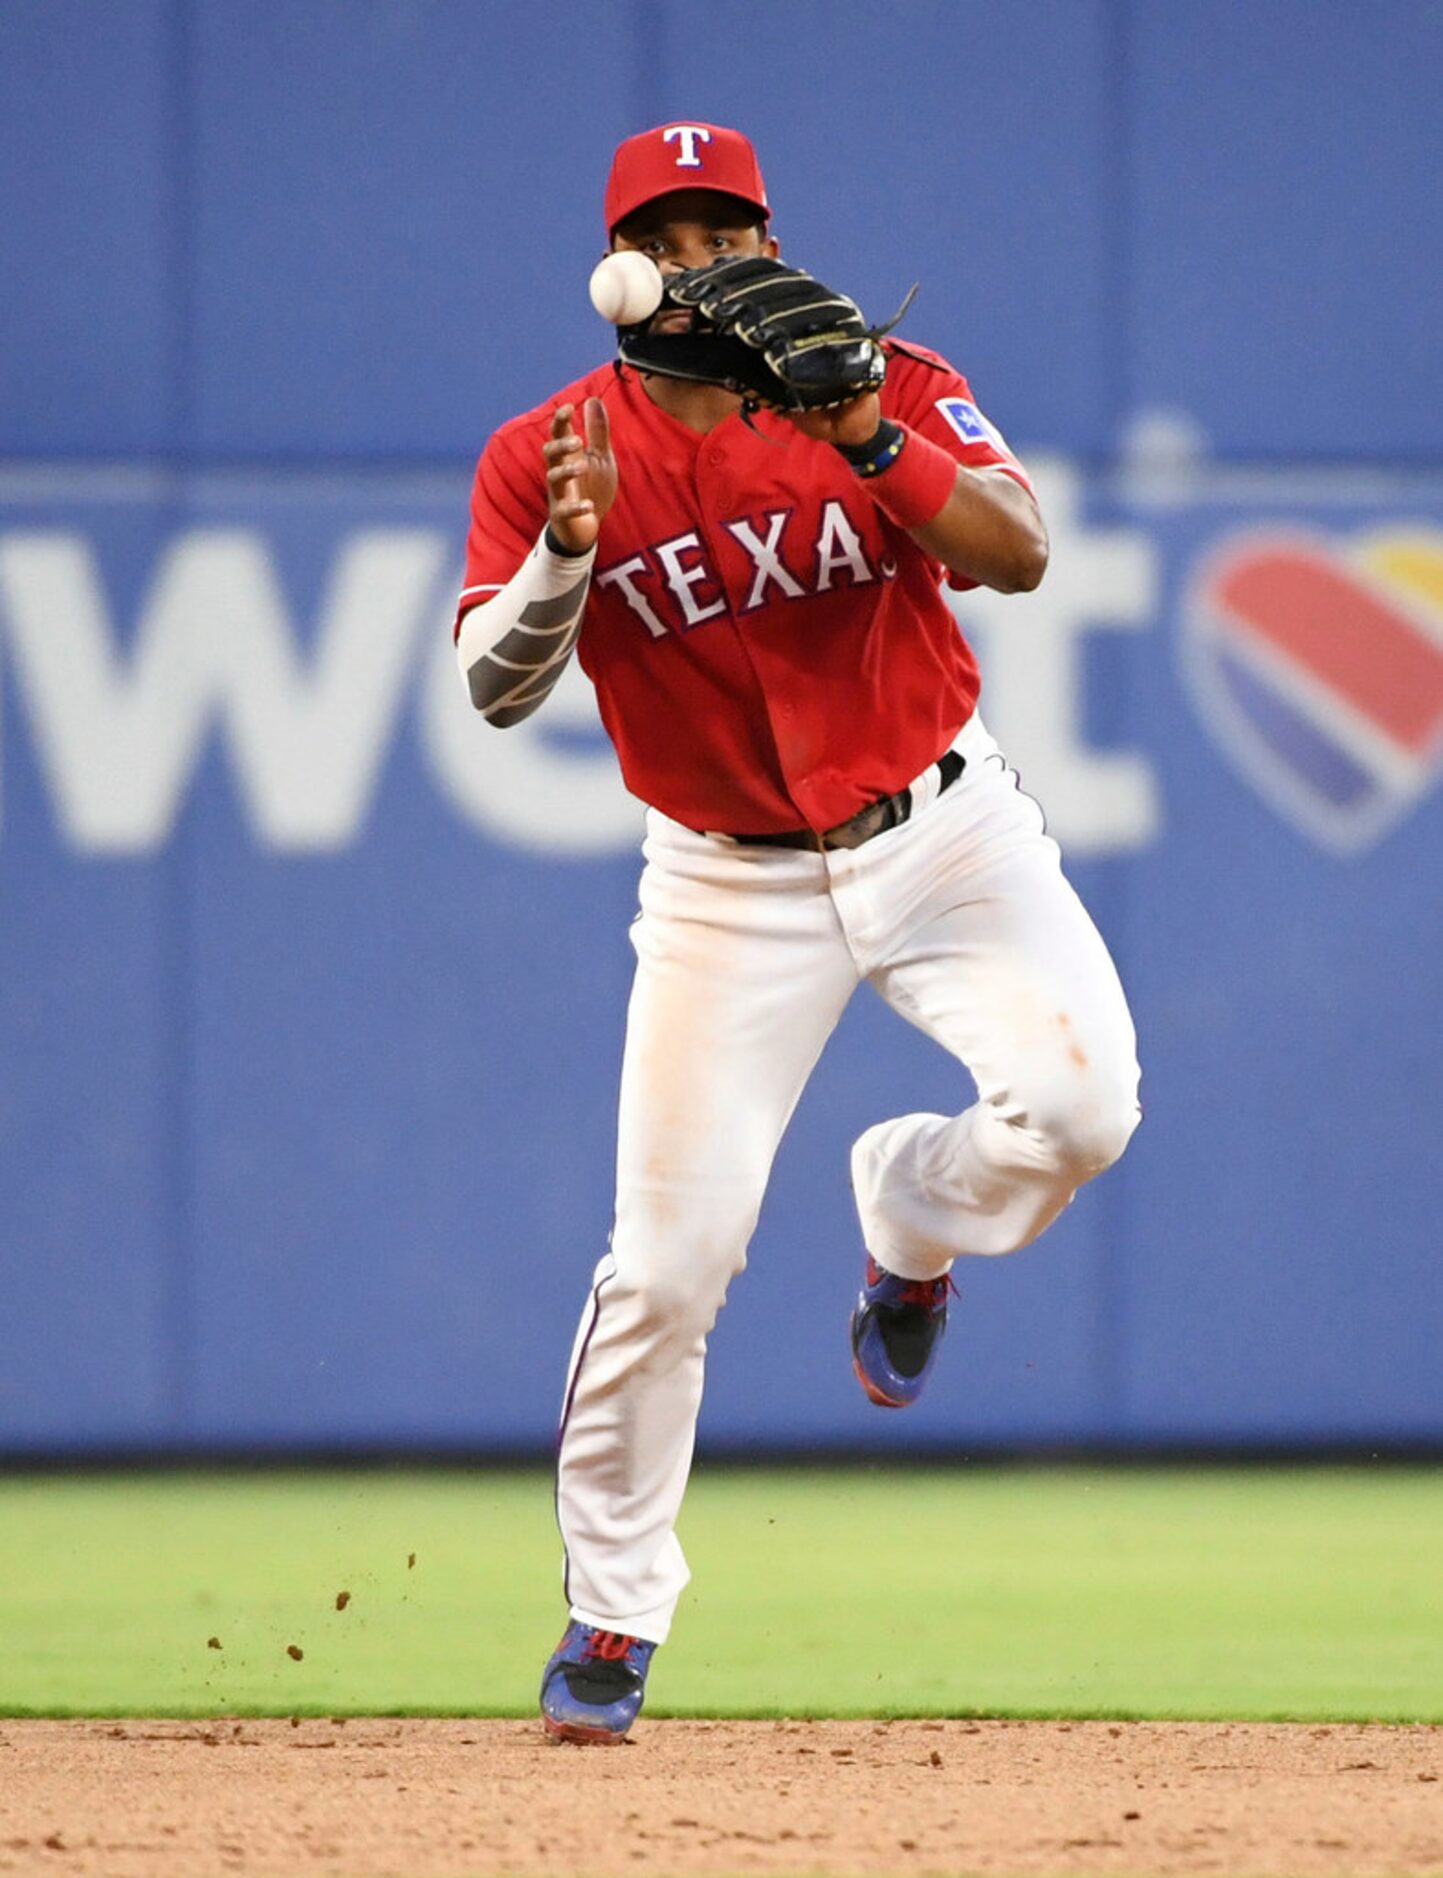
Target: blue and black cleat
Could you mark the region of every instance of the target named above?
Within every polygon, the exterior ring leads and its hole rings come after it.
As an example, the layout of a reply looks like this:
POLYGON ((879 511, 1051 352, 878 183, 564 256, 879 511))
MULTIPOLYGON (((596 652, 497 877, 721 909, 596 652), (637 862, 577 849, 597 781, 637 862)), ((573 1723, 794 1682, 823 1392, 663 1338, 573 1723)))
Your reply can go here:
POLYGON ((911 1404, 919 1396, 939 1348, 946 1325, 949 1293, 955 1290, 949 1277, 920 1281, 904 1279, 885 1271, 868 1255, 864 1285, 852 1313, 851 1336, 856 1376, 870 1400, 880 1406, 898 1408, 911 1404))
POLYGON ((547 1734, 556 1741, 598 1745, 619 1744, 624 1740, 643 1704, 646 1677, 656 1645, 652 1642, 571 1621, 543 1673, 540 1696, 541 1710, 547 1734))

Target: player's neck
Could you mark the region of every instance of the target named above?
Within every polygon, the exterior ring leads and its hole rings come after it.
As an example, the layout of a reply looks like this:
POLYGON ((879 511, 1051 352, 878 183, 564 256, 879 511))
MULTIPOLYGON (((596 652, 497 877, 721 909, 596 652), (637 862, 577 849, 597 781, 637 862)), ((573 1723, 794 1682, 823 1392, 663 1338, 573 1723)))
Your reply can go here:
POLYGON ((653 374, 640 374, 640 382, 646 394, 658 407, 687 427, 704 435, 741 408, 741 397, 718 386, 694 383, 653 374))

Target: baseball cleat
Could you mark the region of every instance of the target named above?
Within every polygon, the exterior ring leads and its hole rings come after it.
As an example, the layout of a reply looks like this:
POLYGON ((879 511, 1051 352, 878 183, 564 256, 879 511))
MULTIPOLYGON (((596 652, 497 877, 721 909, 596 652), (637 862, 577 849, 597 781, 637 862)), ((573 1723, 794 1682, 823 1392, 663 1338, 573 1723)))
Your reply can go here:
POLYGON ((546 1732, 554 1741, 598 1745, 621 1744, 642 1706, 646 1677, 655 1643, 571 1621, 543 1673, 540 1696, 541 1710, 546 1732))
POLYGON ((864 1284, 852 1313, 851 1334, 855 1373, 870 1401, 882 1407, 901 1408, 918 1398, 939 1349, 946 1324, 949 1292, 956 1290, 948 1276, 924 1281, 907 1280, 885 1271, 868 1255, 864 1284))

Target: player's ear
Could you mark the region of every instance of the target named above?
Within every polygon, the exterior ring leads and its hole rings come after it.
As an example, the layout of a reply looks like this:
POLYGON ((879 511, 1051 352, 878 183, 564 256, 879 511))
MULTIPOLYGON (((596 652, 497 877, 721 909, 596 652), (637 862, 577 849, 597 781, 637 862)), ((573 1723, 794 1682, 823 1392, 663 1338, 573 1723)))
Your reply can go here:
POLYGON ((762 240, 760 253, 767 258, 776 259, 780 257, 780 245, 777 239, 773 236, 768 235, 762 240))

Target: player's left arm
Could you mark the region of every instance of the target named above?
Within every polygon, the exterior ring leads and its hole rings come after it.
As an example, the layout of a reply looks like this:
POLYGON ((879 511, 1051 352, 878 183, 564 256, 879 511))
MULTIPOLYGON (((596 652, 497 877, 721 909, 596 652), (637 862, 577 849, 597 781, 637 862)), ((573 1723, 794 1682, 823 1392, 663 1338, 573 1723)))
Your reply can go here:
POLYGON ((1036 588, 1049 559, 1047 533, 1022 467, 972 401, 966 380, 938 354, 898 341, 880 344, 907 305, 884 327, 869 327, 855 301, 772 255, 732 257, 673 276, 666 291, 704 323, 687 335, 683 360, 680 334, 622 343, 623 356, 639 368, 720 383, 778 411, 804 434, 839 449, 881 511, 947 569, 953 586, 982 583, 1007 593, 1036 588))
POLYGON ((1037 502, 1010 453, 986 444, 977 453, 991 459, 970 466, 914 425, 884 417, 879 396, 871 392, 836 409, 792 415, 797 427, 841 450, 881 509, 955 576, 1008 593, 1034 590, 1043 578, 1049 555, 1048 535, 1037 502))
POLYGON ((1004 593, 1032 591, 1040 584, 1049 560, 1049 538, 1035 497, 1005 471, 995 467, 972 469, 958 463, 952 487, 935 519, 909 530, 914 540, 955 574, 962 575, 1004 593))

